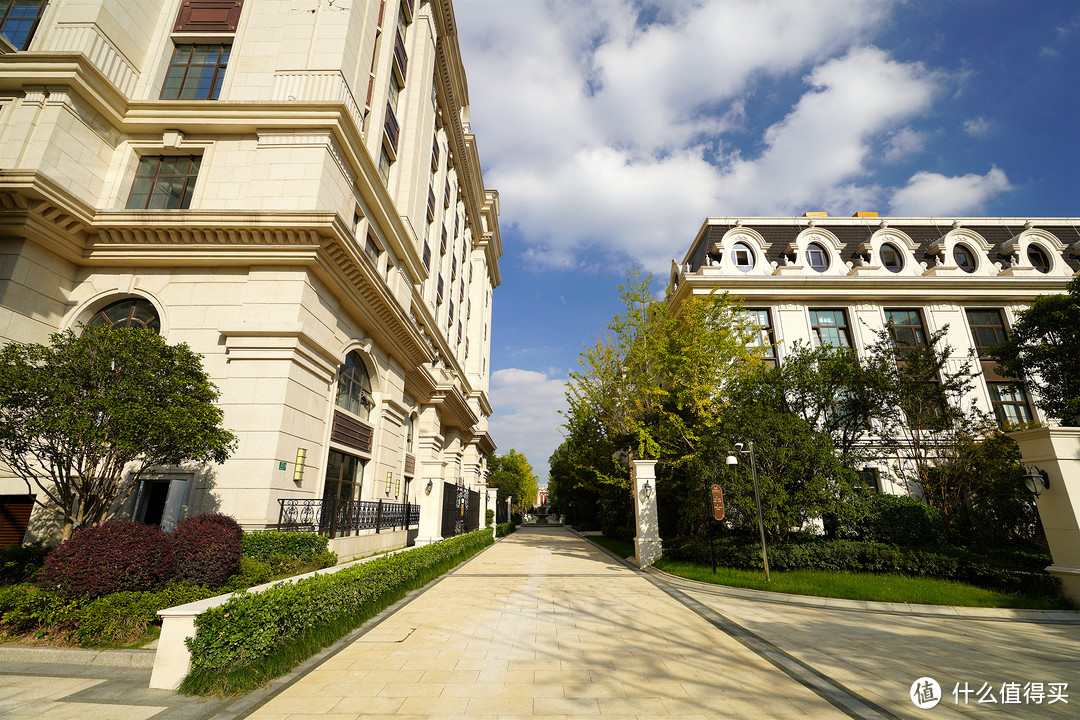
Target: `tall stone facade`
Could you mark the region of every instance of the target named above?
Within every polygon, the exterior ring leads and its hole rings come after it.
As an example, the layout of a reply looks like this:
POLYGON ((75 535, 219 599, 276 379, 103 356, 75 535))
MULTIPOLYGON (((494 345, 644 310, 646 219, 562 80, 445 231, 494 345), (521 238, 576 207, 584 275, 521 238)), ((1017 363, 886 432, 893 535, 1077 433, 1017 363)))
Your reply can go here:
MULTIPOLYGON (((277 524, 284 500, 375 500, 421 504, 420 536, 438 540, 443 484, 483 485, 484 455, 496 449, 487 431, 492 290, 500 284, 499 195, 483 183, 451 0, 238 0, 52 0, 34 20, 0 27, 0 342, 47 342, 50 333, 90 321, 149 325, 172 342, 186 342, 200 355, 221 396, 226 426, 239 437, 238 452, 221 467, 163 468, 139 488, 128 509, 135 518, 170 526, 186 515, 225 511, 250 529, 277 524)), ((27 492, 22 481, 0 478, 0 495, 11 504, 27 492)))

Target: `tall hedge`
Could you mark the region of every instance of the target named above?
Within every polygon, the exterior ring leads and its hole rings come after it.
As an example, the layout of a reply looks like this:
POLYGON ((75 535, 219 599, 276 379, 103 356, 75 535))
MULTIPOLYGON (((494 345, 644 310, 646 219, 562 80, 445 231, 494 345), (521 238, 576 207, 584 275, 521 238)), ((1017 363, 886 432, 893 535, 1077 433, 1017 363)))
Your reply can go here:
POLYGON ((280 583, 265 591, 240 595, 195 617, 196 635, 186 641, 192 657, 192 671, 181 686, 181 691, 196 694, 227 694, 250 689, 283 672, 333 642, 404 595, 408 590, 419 587, 494 542, 490 530, 479 531, 381 558, 329 574, 321 574, 292 583, 280 583))

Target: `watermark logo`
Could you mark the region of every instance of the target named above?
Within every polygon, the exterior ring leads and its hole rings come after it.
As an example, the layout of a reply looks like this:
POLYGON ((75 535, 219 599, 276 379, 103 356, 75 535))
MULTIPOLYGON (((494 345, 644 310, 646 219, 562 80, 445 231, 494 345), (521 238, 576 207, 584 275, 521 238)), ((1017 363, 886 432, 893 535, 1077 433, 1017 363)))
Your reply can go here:
POLYGON ((911 685, 910 692, 910 698, 914 705, 921 709, 929 709, 935 707, 940 701, 942 697, 941 688, 938 682, 934 679, 930 677, 923 677, 918 679, 911 685))

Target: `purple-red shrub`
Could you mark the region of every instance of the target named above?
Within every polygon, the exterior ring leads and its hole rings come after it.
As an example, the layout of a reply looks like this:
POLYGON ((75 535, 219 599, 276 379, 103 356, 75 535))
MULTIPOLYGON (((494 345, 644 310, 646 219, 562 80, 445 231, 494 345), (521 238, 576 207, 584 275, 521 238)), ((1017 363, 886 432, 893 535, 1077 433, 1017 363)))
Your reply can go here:
POLYGON ((173 549, 180 578, 194 584, 218 588, 239 570, 242 551, 242 530, 233 518, 219 514, 208 514, 188 518, 178 524, 173 533, 173 549))
POLYGON ((176 580, 176 569, 171 540, 168 534, 156 527, 129 521, 112 521, 98 526, 87 527, 76 530, 71 537, 48 555, 37 579, 38 586, 69 597, 80 596, 92 598, 120 591, 135 591, 154 590, 176 580))

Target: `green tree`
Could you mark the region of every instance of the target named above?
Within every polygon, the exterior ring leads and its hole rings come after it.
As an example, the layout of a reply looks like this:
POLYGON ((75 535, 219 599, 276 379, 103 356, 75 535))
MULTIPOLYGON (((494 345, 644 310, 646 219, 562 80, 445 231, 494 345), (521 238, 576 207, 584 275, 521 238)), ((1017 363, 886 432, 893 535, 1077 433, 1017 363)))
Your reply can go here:
POLYGON ((944 339, 949 331, 946 325, 918 344, 908 345, 895 341, 891 334, 891 327, 879 333, 877 341, 869 348, 871 362, 884 377, 888 392, 884 412, 876 418, 879 438, 897 461, 893 463, 893 470, 912 492, 920 492, 925 501, 940 512, 947 526, 960 514, 970 490, 972 479, 961 456, 964 449, 995 431, 991 419, 973 403, 966 406, 962 403, 973 387, 976 374, 972 368, 972 356, 960 359, 944 339))
MULTIPOLYGON (((850 461, 837 451, 830 433, 823 428, 821 419, 801 405, 806 397, 791 394, 787 382, 796 370, 782 366, 775 368, 763 367, 733 383, 728 404, 723 417, 723 432, 716 434, 715 447, 708 455, 714 459, 710 473, 724 490, 727 518, 737 527, 746 530, 756 527, 756 513, 749 456, 740 456, 737 468, 726 468, 720 464, 722 458, 733 451, 733 441, 754 441, 764 528, 769 537, 779 538, 813 520, 829 517, 831 525, 851 525, 856 499, 853 489, 855 474, 850 461), (802 412, 792 409, 793 396, 802 412)), ((814 368, 802 367, 797 370, 808 383, 814 368)))
POLYGON ((1080 426, 1080 277, 1074 277, 1067 286, 1067 294, 1046 295, 1036 299, 1029 308, 1020 312, 1012 330, 1009 340, 993 349, 992 357, 999 362, 998 372, 1019 382, 1025 380, 1033 389, 1039 407, 1068 426, 1080 426))
POLYGON ((113 517, 149 468, 190 463, 224 462, 235 447, 235 437, 221 426, 222 412, 214 403, 219 394, 201 366, 200 357, 185 344, 172 346, 152 330, 92 326, 53 334, 50 345, 11 343, 0 350, 0 460, 18 477, 37 486, 48 502, 38 502, 61 515, 63 539, 68 538, 74 526, 99 524, 113 517))
POLYGON ((626 309, 610 321, 607 333, 580 354, 580 370, 571 373, 568 389, 568 425, 595 420, 604 439, 615 448, 630 449, 636 457, 677 464, 697 454, 701 439, 717 426, 723 404, 723 389, 731 379, 756 363, 755 351, 749 347, 757 331, 746 323, 738 303, 726 296, 690 297, 675 307, 654 298, 651 275, 643 278, 635 267, 619 290, 626 309))
POLYGON ((498 500, 504 502, 507 497, 512 499, 512 508, 519 511, 531 508, 535 502, 538 495, 539 487, 538 480, 528 460, 514 448, 504 455, 492 454, 487 456, 487 481, 490 486, 496 487, 498 500))
MULTIPOLYGON (((699 457, 720 424, 725 402, 725 389, 733 379, 760 363, 753 346, 758 330, 747 321, 738 302, 725 295, 689 296, 676 306, 658 299, 652 289, 653 279, 632 268, 619 290, 625 308, 611 320, 605 334, 580 354, 578 371, 569 374, 565 430, 574 443, 587 443, 589 449, 575 448, 572 477, 576 487, 587 488, 594 498, 602 527, 616 529, 632 523, 627 460, 632 457, 658 460, 656 489, 661 509, 701 504, 704 490, 700 477, 691 482, 692 469, 707 461, 699 457)), ((661 516, 662 531, 675 531, 686 522, 678 512, 661 516)), ((556 482, 563 493, 561 473, 556 482)))

